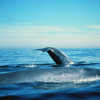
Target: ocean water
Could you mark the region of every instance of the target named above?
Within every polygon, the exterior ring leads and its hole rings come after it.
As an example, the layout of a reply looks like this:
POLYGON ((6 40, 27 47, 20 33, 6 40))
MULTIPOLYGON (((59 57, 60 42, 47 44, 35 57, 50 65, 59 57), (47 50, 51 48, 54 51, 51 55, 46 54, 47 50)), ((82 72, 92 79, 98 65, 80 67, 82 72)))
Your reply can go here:
POLYGON ((68 67, 52 67, 56 64, 54 62, 46 52, 36 51, 38 50, 32 49, 0 49, 0 80, 1 84, 3 79, 4 83, 0 85, 0 100, 100 100, 100 48, 75 48, 73 49, 69 48, 64 48, 59 50, 63 51, 67 56, 69 56, 74 63, 75 61, 75 64, 68 67))

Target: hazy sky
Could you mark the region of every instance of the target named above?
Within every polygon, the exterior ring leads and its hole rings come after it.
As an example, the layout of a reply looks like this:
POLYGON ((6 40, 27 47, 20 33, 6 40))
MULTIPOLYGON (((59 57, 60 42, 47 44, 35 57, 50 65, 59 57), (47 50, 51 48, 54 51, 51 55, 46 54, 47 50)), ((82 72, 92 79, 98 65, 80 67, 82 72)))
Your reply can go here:
POLYGON ((38 48, 52 46, 52 47, 69 48, 74 48, 83 47, 81 48, 88 47, 99 47, 100 49, 100 0, 0 0, 0 47, 3 48, 17 48, 15 47, 21 48, 25 47, 38 48))

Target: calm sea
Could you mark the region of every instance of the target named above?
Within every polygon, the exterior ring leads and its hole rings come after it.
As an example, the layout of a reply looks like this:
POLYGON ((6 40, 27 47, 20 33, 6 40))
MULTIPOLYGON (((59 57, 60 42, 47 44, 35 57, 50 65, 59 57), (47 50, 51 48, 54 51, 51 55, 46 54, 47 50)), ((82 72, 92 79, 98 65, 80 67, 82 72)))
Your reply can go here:
MULTIPOLYGON (((32 75, 31 73, 26 73, 30 78, 23 75, 22 79, 28 80, 28 82, 21 82, 17 84, 8 84, 6 83, 2 85, 0 85, 0 100, 100 100, 100 48, 83 48, 69 49, 65 48, 63 49, 59 49, 62 51, 72 59, 72 61, 76 63, 75 65, 72 65, 68 67, 66 68, 53 68, 52 66, 56 64, 53 61, 46 52, 43 52, 32 49, 0 49, 0 76, 2 76, 2 74, 13 73, 13 72, 31 70, 37 70, 41 69, 43 72, 38 72, 33 76, 32 75), (36 82, 32 81, 32 77, 34 77, 37 79, 42 81, 36 82), (49 75, 50 72, 49 72, 44 71, 45 69, 48 71, 48 70, 52 71, 52 73, 53 74, 49 75), (43 76, 40 77, 39 74, 43 73, 43 76), (55 69, 55 71, 53 71, 51 70, 55 69), (61 73, 60 71, 59 69, 61 69, 61 73)), ((17 77, 16 81, 21 81, 20 76, 19 79, 17 77)), ((11 76, 12 80, 14 80, 13 75, 11 76)))

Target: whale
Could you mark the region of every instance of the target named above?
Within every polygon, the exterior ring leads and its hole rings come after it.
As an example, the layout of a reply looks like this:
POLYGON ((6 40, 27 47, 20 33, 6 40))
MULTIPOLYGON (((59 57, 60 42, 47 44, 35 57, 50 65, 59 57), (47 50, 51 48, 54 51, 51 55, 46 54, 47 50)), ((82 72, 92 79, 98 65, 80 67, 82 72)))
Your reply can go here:
POLYGON ((0 85, 12 84, 25 83, 43 82, 53 82, 57 83, 68 82, 76 82, 76 83, 80 82, 84 82, 100 80, 100 69, 88 68, 80 68, 73 66, 75 67, 68 67, 69 65, 73 65, 74 63, 70 58, 61 51, 55 48, 51 47, 45 47, 47 48, 38 49, 36 50, 40 50, 44 52, 47 52, 57 65, 57 66, 56 67, 52 67, 46 68, 33 68, 25 70, 13 72, 11 72, 0 74, 0 85), (66 67, 62 67, 63 65, 66 67), (58 66, 59 66, 61 67, 57 67, 58 66))
POLYGON ((88 61, 84 61, 74 62, 63 52, 57 49, 58 48, 50 47, 45 47, 47 48, 37 49, 35 50, 39 50, 43 52, 47 52, 52 59, 55 63, 56 65, 51 66, 54 67, 69 67, 71 65, 75 67, 75 66, 86 65, 95 65, 100 63, 89 63, 88 61))
MULTIPOLYGON (((38 49, 36 50, 40 50, 44 52, 47 52, 49 55, 53 60, 56 64, 56 66, 57 68, 60 64, 60 68, 62 66, 68 66, 74 64, 74 62, 63 52, 55 48, 51 47, 45 47, 47 48, 38 49)), ((54 65, 54 67, 55 67, 55 66, 54 65)))

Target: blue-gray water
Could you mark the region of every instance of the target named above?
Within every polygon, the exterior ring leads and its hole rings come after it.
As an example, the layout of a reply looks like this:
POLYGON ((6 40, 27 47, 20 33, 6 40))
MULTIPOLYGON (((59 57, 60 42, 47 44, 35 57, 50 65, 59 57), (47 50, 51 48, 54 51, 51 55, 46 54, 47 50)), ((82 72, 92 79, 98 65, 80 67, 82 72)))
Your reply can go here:
MULTIPOLYGON (((55 64, 49 56, 48 54, 40 51, 38 51, 31 49, 0 49, 0 75, 14 72, 18 71, 31 70, 48 70, 52 71, 54 69, 60 72, 59 75, 55 75, 58 74, 58 73, 54 73, 50 76, 48 72, 43 72, 44 74, 44 76, 38 77, 37 76, 38 81, 39 79, 43 81, 37 82, 35 82, 28 78, 28 82, 17 83, 13 84, 6 84, 0 85, 0 100, 100 100, 100 49, 98 48, 91 48, 87 49, 87 48, 74 49, 70 49, 64 48, 66 49, 59 49, 62 51, 72 59, 72 61, 76 63, 75 65, 68 66, 68 71, 72 72, 70 74, 65 72, 64 70, 67 70, 67 68, 62 68, 61 72, 61 74, 59 68, 53 68, 52 66, 55 64), (79 71, 77 72, 73 71, 77 69, 79 69, 79 71), (63 74, 62 73, 63 70, 63 74)), ((31 74, 29 73, 25 73, 29 76, 31 74)), ((23 79, 27 78, 23 76, 23 79)), ((18 81, 18 78, 14 80, 18 81)), ((42 73, 40 72, 41 73, 37 73, 37 75, 42 73)), ((22 80, 20 79, 19 79, 20 81, 22 80)))

